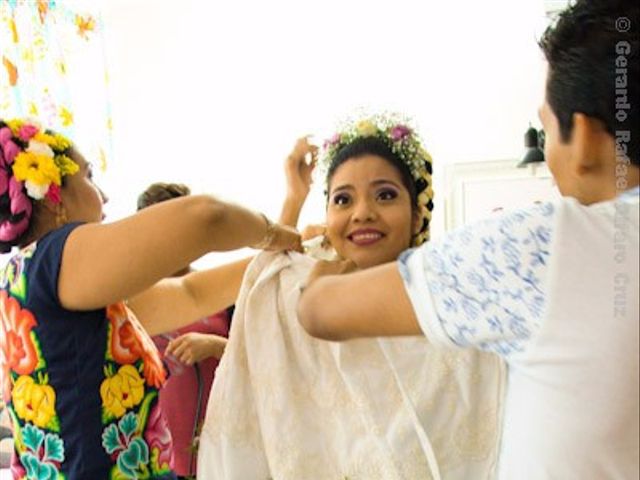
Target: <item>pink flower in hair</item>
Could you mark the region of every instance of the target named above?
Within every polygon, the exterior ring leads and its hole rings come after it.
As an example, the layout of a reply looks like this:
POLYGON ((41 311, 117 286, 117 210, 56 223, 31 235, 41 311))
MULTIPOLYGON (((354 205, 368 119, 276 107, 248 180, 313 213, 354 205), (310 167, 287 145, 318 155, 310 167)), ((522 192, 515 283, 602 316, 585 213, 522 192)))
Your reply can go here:
POLYGON ((16 223, 12 223, 8 220, 6 220, 0 224, 0 241, 7 242, 13 241, 25 232, 29 226, 29 218, 26 216, 16 223))
POLYGON ((393 141, 397 141, 401 140, 407 136, 410 135, 411 131, 407 126, 398 124, 400 125, 397 125, 391 129, 390 135, 393 140, 393 141))
POLYGON ((12 140, 8 140, 3 144, 4 156, 4 160, 7 166, 13 164, 15 157, 20 153, 20 149, 12 140))
POLYGON ((23 183, 16 180, 14 175, 9 180, 9 188, 8 186, 10 201, 10 210, 13 215, 25 212, 25 217, 30 218, 32 211, 32 204, 26 195, 23 189, 23 183))
POLYGON ((0 168, 0 195, 4 195, 4 194, 7 190, 9 187, 9 175, 7 171, 3 168, 0 168))
POLYGON ((4 127, 0 129, 0 146, 4 146, 5 143, 10 140, 13 136, 11 129, 8 127, 4 127))
POLYGON ((45 196, 45 198, 48 198, 52 203, 57 204, 61 202, 60 188, 61 187, 54 183, 51 183, 45 196))
POLYGON ((323 146, 325 149, 335 145, 339 143, 341 139, 341 137, 340 133, 335 133, 335 134, 325 141, 323 146))
POLYGON ((24 141, 28 141, 34 136, 38 133, 39 129, 35 126, 30 124, 25 124, 20 127, 20 128, 18 132, 18 137, 24 141))
POLYGON ((24 213, 26 217, 30 217, 32 212, 32 203, 24 193, 21 193, 11 199, 11 203, 10 207, 12 214, 17 215, 15 214, 24 213))

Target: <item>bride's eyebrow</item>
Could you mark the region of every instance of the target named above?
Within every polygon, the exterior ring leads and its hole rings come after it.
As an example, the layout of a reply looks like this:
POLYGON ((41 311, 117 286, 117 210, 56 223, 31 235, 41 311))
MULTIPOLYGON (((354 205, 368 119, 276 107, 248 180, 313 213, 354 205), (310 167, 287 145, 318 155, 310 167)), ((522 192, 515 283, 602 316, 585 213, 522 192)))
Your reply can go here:
POLYGON ((383 178, 376 180, 372 181, 370 185, 375 188, 378 187, 387 186, 392 187, 398 190, 402 187, 392 180, 391 180, 383 178))
POLYGON ((393 186, 397 188, 400 188, 400 184, 399 186, 395 181, 387 179, 378 179, 371 182, 371 186, 389 185, 393 186))
POLYGON ((333 189, 332 189, 330 193, 332 194, 338 191, 347 190, 352 190, 355 188, 350 184, 345 184, 337 186, 333 189))

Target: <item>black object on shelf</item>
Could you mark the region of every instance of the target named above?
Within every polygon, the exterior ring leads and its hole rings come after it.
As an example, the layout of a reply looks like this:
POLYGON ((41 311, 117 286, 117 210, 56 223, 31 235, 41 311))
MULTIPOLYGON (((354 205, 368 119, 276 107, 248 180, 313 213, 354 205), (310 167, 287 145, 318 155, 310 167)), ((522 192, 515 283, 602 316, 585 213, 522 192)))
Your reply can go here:
POLYGON ((526 132, 524 138, 526 151, 522 159, 517 166, 522 169, 528 165, 543 162, 545 161, 543 149, 544 145, 544 130, 539 131, 530 126, 526 132))

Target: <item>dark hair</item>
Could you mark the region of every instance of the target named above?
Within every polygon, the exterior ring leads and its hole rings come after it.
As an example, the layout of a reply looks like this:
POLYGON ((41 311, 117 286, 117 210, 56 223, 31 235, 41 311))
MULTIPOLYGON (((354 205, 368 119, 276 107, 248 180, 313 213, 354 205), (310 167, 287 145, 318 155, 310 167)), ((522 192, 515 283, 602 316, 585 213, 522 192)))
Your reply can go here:
POLYGON ((158 182, 151 185, 141 194, 139 196, 137 200, 137 211, 157 203, 172 199, 190 195, 190 188, 183 184, 158 182))
POLYGON ((419 193, 408 166, 398 157, 384 141, 376 137, 362 137, 357 139, 345 146, 336 153, 331 162, 326 175, 327 196, 329 183, 338 167, 348 160, 361 157, 367 155, 376 155, 386 160, 397 169, 401 176, 403 184, 410 194, 412 209, 417 208, 417 197, 419 193))
POLYGON ((555 23, 548 27, 539 43, 548 62, 549 67, 546 88, 546 99, 558 119, 562 141, 568 141, 573 127, 572 114, 579 112, 602 122, 607 132, 616 138, 616 132, 631 131, 626 153, 634 165, 639 165, 637 128, 638 124, 638 83, 638 52, 640 48, 638 32, 639 10, 637 0, 578 0, 575 4, 560 13, 555 23))

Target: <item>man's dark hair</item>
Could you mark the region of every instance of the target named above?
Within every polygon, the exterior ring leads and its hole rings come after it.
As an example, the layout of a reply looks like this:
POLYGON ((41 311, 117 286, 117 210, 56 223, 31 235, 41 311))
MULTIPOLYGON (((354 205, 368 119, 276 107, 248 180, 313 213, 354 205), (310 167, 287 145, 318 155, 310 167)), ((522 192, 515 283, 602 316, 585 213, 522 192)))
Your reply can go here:
POLYGON ((616 132, 630 132, 630 139, 626 143, 628 156, 634 165, 639 165, 638 144, 638 113, 639 107, 638 86, 640 82, 638 75, 639 25, 640 17, 638 0, 579 0, 560 14, 554 23, 547 29, 539 43, 546 57, 549 67, 546 89, 546 100, 558 119, 562 141, 569 140, 573 126, 573 113, 582 113, 602 122, 607 132, 616 138, 616 132))

